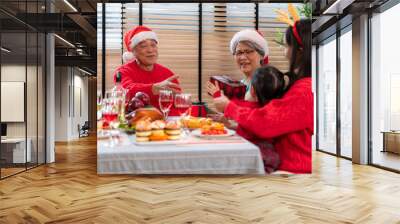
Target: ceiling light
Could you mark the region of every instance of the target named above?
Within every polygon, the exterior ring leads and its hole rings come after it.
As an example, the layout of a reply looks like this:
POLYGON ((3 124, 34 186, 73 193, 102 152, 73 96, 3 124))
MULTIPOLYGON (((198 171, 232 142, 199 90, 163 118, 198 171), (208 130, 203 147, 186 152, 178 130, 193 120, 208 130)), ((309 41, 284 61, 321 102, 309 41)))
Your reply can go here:
POLYGON ((322 14, 342 14, 344 9, 346 8, 354 2, 356 0, 336 0, 333 4, 326 9, 322 14))
POLYGON ((75 45, 74 45, 70 42, 60 36, 56 34, 54 34, 56 37, 68 45, 74 48, 75 48, 75 45))
POLYGON ((7 53, 10 53, 12 51, 6 48, 2 47, 1 46, 1 51, 3 51, 7 53))
POLYGON ((90 76, 91 75, 93 75, 87 71, 82 69, 78 67, 78 71, 79 70, 84 73, 90 76))
POLYGON ((78 12, 78 11, 68 0, 64 0, 64 1, 73 11, 78 12))

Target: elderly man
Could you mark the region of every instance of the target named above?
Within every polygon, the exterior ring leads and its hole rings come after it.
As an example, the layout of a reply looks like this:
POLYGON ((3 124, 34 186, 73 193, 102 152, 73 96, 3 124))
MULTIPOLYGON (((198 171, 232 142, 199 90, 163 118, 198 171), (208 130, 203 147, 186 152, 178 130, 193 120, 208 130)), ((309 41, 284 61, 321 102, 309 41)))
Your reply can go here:
POLYGON ((160 90, 170 90, 174 92, 180 92, 181 90, 177 78, 179 77, 170 70, 162 65, 156 63, 158 58, 158 39, 156 33, 149 28, 144 26, 137 26, 137 27, 127 32, 124 37, 124 41, 127 51, 123 55, 124 64, 117 69, 114 75, 114 80, 118 71, 121 75, 121 84, 127 91, 127 100, 134 96, 138 92, 143 92, 149 95, 151 104, 155 107, 159 108, 158 97, 160 90))

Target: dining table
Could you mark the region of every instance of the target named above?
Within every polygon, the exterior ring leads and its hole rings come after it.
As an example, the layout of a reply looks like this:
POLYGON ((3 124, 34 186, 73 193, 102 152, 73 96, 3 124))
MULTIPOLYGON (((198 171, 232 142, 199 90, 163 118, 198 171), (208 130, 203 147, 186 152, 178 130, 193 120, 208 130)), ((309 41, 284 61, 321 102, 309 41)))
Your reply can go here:
POLYGON ((99 175, 108 174, 240 174, 261 175, 265 174, 264 167, 260 151, 258 147, 235 133, 230 136, 221 137, 215 136, 199 136, 189 132, 183 132, 181 139, 173 141, 137 142, 134 134, 128 134, 121 130, 98 130, 97 153, 97 171, 99 175))

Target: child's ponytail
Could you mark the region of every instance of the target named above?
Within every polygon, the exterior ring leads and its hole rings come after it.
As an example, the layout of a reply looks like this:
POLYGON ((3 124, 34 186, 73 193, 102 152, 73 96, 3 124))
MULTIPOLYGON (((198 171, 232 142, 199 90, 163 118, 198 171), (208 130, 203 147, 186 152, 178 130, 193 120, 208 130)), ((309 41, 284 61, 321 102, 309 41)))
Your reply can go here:
POLYGON ((291 79, 291 83, 301 78, 306 77, 311 77, 311 19, 301 19, 294 24, 294 26, 289 26, 286 31, 286 42, 289 47, 291 47, 292 52, 291 53, 289 74, 291 79))

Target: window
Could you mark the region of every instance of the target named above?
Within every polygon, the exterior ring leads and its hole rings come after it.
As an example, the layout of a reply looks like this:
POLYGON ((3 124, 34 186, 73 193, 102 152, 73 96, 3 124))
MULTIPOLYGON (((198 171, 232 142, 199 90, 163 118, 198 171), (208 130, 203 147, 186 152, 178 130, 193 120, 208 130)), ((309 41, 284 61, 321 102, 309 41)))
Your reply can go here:
POLYGON ((371 19, 372 39, 371 59, 372 61, 371 82, 371 117, 372 163, 378 165, 393 169, 400 170, 400 155, 395 153, 400 153, 400 120, 400 102, 399 98, 400 92, 400 69, 398 59, 398 53, 400 49, 398 42, 400 38, 400 34, 395 28, 400 17, 400 5, 397 5, 379 14, 375 14, 371 19))
POLYGON ((198 97, 198 84, 197 80, 198 74, 198 49, 199 35, 198 31, 199 27, 199 3, 180 3, 182 4, 168 3, 159 4, 151 3, 143 3, 143 25, 150 27, 155 32, 156 32, 159 39, 158 49, 159 53, 158 63, 159 63, 167 67, 180 76, 179 80, 182 88, 186 92, 192 94, 192 99, 196 100, 198 97))
MULTIPOLYGON (((0 11, 0 16, 4 21, 8 21, 0 24, 0 79, 1 100, 0 110, 2 115, 1 119, 2 133, 2 144, 0 144, 0 179, 17 173, 37 166, 45 162, 45 96, 45 64, 46 54, 45 49, 46 39, 44 34, 35 29, 28 26, 22 22, 0 11), (11 101, 7 100, 7 96, 13 96, 11 101), (10 110, 11 107, 16 110, 10 110)), ((3 6, 8 6, 9 9, 21 16, 27 15, 27 13, 42 13, 41 5, 43 5, 44 1, 27 2, 17 1, 5 1, 3 6)))
POLYGON ((324 151, 336 154, 336 135, 337 131, 336 118, 336 79, 337 75, 336 68, 336 36, 333 36, 319 46, 318 51, 318 123, 318 149, 324 151))
POLYGON ((342 31, 340 38, 340 123, 341 121, 340 128, 341 128, 340 133, 341 134, 340 139, 341 146, 340 148, 341 156, 352 158, 352 36, 351 25, 342 31))

